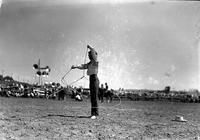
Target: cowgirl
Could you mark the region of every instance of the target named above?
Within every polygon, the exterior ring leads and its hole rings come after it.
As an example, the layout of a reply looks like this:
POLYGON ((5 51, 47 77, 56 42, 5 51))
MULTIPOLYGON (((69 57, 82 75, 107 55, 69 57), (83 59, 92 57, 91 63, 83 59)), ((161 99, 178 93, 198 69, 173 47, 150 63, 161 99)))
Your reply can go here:
POLYGON ((97 56, 97 52, 93 49, 95 48, 93 48, 88 45, 87 44, 87 48, 91 50, 89 51, 88 56, 90 60, 90 62, 86 64, 83 64, 79 66, 74 66, 74 65, 70 68, 74 69, 77 68, 83 70, 83 69, 87 69, 87 75, 89 75, 89 84, 91 100, 91 119, 97 119, 95 118, 99 115, 98 111, 98 107, 97 98, 99 90, 99 80, 97 75, 98 71, 98 65, 97 56))

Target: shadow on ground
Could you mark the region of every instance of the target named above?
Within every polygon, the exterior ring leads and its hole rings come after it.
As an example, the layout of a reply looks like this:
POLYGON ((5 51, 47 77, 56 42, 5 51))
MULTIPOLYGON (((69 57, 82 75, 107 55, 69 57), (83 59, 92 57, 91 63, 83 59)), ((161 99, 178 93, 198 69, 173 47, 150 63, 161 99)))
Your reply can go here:
POLYGON ((53 114, 49 114, 46 116, 41 116, 45 118, 48 117, 60 117, 73 118, 90 118, 92 116, 79 116, 67 115, 53 114))

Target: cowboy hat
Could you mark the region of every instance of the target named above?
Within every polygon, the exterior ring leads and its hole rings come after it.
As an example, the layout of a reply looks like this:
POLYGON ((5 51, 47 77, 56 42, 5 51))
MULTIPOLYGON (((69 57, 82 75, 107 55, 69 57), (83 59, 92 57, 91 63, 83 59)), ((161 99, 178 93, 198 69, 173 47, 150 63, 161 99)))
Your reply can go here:
POLYGON ((182 117, 184 116, 177 116, 179 115, 175 116, 175 119, 173 121, 183 122, 187 122, 187 120, 182 117))

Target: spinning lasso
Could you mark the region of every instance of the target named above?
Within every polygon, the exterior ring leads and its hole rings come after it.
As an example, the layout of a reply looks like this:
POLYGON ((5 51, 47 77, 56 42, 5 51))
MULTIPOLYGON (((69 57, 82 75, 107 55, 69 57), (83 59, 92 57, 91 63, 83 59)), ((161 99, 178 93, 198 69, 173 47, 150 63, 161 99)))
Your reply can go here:
MULTIPOLYGON (((101 106, 97 108, 108 109, 112 109, 121 111, 136 110, 134 109, 128 109, 118 108, 116 107, 121 105, 121 99, 119 95, 117 94, 114 95, 117 96, 118 100, 119 98, 119 103, 116 104, 112 106, 107 107, 109 106, 105 107, 101 106)), ((69 86, 73 85, 74 84, 84 78, 88 80, 85 76, 85 68, 83 71, 83 76, 74 81, 69 84, 66 84, 65 81, 64 81, 68 74, 71 72, 72 68, 70 68, 61 79, 61 82, 66 85, 69 86)), ((82 64, 86 64, 86 59, 88 51, 88 49, 87 47, 84 59, 84 63, 82 64)), ((74 108, 79 109, 83 108, 81 107, 72 107, 74 110, 74 108)))
MULTIPOLYGON (((88 80, 85 76, 85 68, 83 71, 83 76, 74 81, 69 84, 67 84, 71 86, 72 85, 84 78, 88 80)), ((69 74, 72 69, 70 68, 66 73, 61 79, 61 82, 65 85, 67 85, 65 82, 64 81, 64 80, 68 74, 69 74)), ((85 55, 84 62, 83 64, 86 64, 86 60, 88 49, 87 47, 85 55)))

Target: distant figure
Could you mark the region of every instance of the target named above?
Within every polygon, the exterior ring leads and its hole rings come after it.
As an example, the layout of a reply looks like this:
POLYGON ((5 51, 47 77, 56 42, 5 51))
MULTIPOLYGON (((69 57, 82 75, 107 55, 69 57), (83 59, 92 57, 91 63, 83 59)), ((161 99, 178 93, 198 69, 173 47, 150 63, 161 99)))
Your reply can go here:
POLYGON ((70 68, 75 69, 75 68, 82 69, 87 69, 87 75, 89 75, 89 80, 90 84, 89 85, 90 89, 91 103, 91 119, 97 119, 95 118, 99 115, 98 110, 98 105, 97 100, 98 100, 97 98, 99 90, 99 80, 97 75, 98 71, 98 65, 97 56, 97 52, 93 49, 95 48, 93 48, 88 45, 87 44, 87 48, 91 50, 89 51, 88 55, 89 59, 90 59, 90 62, 86 64, 82 64, 81 66, 73 66, 70 68))
POLYGON ((78 101, 83 101, 82 93, 82 89, 80 88, 79 87, 76 91, 75 96, 75 100, 78 101))
POLYGON ((71 98, 74 99, 75 99, 76 94, 77 90, 75 86, 73 89, 72 87, 72 93, 71 98))
POLYGON ((104 92, 105 90, 103 86, 103 84, 101 84, 101 87, 99 89, 99 99, 102 104, 104 100, 103 101, 104 96, 104 92))
POLYGON ((105 91, 108 91, 108 85, 109 84, 105 83, 105 91))
POLYGON ((105 88, 104 95, 108 103, 110 103, 112 101, 113 93, 109 90, 108 89, 108 85, 109 84, 105 83, 105 88))
POLYGON ((76 101, 83 101, 83 99, 81 95, 79 94, 77 94, 75 98, 76 101))
POLYGON ((61 86, 58 93, 58 100, 64 100, 65 96, 65 89, 61 86))
POLYGON ((83 101, 82 94, 82 89, 80 87, 79 90, 78 88, 75 96, 75 100, 78 101, 83 101))

